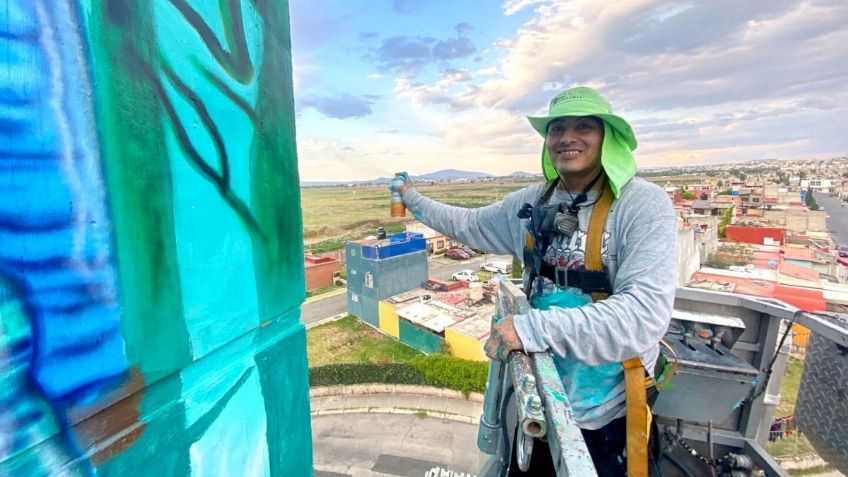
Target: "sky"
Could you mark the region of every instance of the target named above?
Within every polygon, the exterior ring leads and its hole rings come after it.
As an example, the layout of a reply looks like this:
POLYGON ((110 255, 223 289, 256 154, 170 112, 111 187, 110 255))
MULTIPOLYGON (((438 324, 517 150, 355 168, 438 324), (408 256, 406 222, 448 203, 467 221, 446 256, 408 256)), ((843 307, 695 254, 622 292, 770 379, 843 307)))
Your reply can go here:
POLYGON ((505 175, 518 171, 539 173, 543 139, 527 124, 526 115, 545 115, 549 99, 565 88, 580 85, 596 88, 635 129, 639 145, 635 153, 639 167, 685 166, 763 159, 812 159, 848 155, 848 0, 709 0, 695 1, 635 0, 290 0, 293 75, 300 179, 304 181, 342 181, 371 179, 404 170, 416 175, 449 168, 505 175))

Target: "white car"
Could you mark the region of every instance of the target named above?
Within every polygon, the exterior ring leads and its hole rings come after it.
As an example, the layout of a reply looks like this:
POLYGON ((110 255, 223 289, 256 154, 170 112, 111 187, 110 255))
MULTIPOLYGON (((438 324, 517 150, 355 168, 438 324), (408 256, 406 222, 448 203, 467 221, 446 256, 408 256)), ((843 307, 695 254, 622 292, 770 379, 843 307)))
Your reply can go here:
POLYGON ((498 273, 506 275, 512 273, 512 264, 508 262, 504 261, 491 261, 482 264, 480 268, 483 270, 488 271, 494 273, 498 273))
POLYGON ((472 270, 467 269, 461 270, 453 274, 451 278, 457 281, 475 282, 479 281, 479 279, 476 272, 472 270))

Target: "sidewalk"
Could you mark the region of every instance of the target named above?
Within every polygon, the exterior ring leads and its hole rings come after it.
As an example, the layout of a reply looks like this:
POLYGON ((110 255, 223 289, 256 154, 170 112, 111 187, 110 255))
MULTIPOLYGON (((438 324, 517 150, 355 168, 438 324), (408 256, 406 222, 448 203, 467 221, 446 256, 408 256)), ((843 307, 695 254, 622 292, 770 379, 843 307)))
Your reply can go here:
POLYGON ((306 299, 303 304, 307 304, 326 299, 345 294, 347 291, 346 287, 341 287, 341 288, 325 293, 313 296, 306 299))
POLYGON ((425 413, 430 417, 476 425, 483 411, 483 395, 478 393, 471 393, 466 400, 459 391, 424 386, 372 384, 362 385, 318 387, 310 389, 311 412, 312 416, 333 414, 370 413, 395 414, 414 414, 425 413))

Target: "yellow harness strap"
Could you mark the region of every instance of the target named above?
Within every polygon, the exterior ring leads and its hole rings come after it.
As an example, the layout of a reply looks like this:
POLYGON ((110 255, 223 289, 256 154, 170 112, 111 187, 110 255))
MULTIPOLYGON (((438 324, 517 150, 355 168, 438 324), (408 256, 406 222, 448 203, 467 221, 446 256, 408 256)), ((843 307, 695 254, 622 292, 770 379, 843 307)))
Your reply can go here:
MULTIPOLYGON (((653 383, 646 381, 644 368, 640 358, 635 357, 622 362, 625 378, 626 408, 626 439, 627 477, 648 477, 648 442, 649 422, 646 387, 653 383)), ((593 271, 603 271, 603 266, 601 257, 604 227, 615 195, 607 183, 604 187, 601 196, 594 205, 587 232, 587 241, 585 249, 585 269, 593 271)), ((532 252, 535 241, 533 235, 527 232, 525 246, 532 252)), ((597 302, 607 298, 609 294, 598 292, 592 294, 593 301, 597 302)))
MULTIPOLYGON (((622 362, 625 376, 626 406, 626 441, 627 473, 628 477, 648 477, 648 409, 644 367, 639 356, 622 362)), ((594 206, 587 233, 587 241, 585 249, 585 266, 587 270, 599 271, 603 270, 601 255, 604 227, 613 199, 613 193, 609 187, 604 187, 603 193, 594 206)), ((593 301, 600 301, 608 297, 607 293, 592 293, 593 301)))

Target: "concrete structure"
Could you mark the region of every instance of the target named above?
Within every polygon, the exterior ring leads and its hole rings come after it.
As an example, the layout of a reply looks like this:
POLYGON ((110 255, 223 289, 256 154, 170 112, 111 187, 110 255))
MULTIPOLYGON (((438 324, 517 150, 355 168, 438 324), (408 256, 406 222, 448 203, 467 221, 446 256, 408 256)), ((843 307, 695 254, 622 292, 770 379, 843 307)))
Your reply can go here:
POLYGON ((379 301, 418 286, 426 282, 428 278, 428 257, 425 240, 421 234, 402 232, 381 240, 363 240, 348 242, 345 247, 349 313, 374 327, 379 329, 379 301))
POLYGON ((785 226, 788 231, 799 233, 804 233, 810 231, 814 231, 827 232, 827 214, 823 211, 809 211, 805 208, 773 209, 763 211, 763 220, 776 225, 785 226))
POLYGON ((769 245, 779 245, 785 243, 786 239, 786 230, 782 227, 749 226, 736 224, 726 226, 726 237, 728 241, 754 244, 769 245))
POLYGON ((341 263, 338 258, 331 256, 317 256, 309 254, 305 254, 304 259, 304 265, 306 277, 306 290, 311 291, 333 285, 340 271, 341 263))
POLYGON ((837 192, 841 187, 842 183, 841 179, 819 178, 814 178, 810 179, 802 179, 800 182, 801 189, 808 189, 815 192, 828 193, 837 192))
POLYGON ((734 203, 714 200, 696 200, 692 205, 692 213, 701 215, 722 216, 725 210, 726 210, 734 207, 734 203))
POLYGON ((684 286, 689 282, 690 278, 700 267, 701 259, 699 247, 695 239, 696 230, 700 234, 700 226, 685 223, 682 219, 678 219, 678 226, 677 244, 678 256, 678 286, 684 286))
POLYGON ((482 285, 463 282, 451 282, 456 285, 445 291, 435 290, 431 287, 415 289, 389 298, 380 302, 379 329, 385 333, 395 337, 406 344, 425 353, 432 353, 446 351, 450 354, 465 359, 484 361, 487 359, 483 351, 483 344, 488 336, 494 307, 492 300, 497 288, 491 286, 481 287, 477 293, 471 288, 482 285))
POLYGON ((694 226, 694 237, 695 247, 699 252, 699 263, 705 263, 708 257, 716 252, 718 245, 718 226, 719 218, 716 216, 694 215, 688 215, 683 217, 686 222, 694 226))
POLYGON ((714 191, 712 185, 704 183, 699 184, 690 184, 686 186, 686 191, 691 193, 695 195, 696 200, 709 200, 713 198, 714 191))

